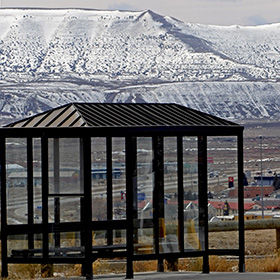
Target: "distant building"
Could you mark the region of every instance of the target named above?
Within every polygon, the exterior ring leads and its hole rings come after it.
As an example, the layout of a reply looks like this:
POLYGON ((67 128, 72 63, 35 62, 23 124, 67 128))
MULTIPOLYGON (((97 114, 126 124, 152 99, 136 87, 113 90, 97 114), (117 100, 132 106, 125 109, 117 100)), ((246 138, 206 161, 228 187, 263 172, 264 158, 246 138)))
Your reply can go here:
MULTIPOLYGON (((265 210, 279 210, 280 208, 280 200, 278 199, 274 200, 265 200, 263 201, 263 205, 265 210)), ((261 201, 255 201, 255 204, 260 207, 258 208, 261 209, 261 205, 262 205, 261 201)))
POLYGON ((272 186, 273 184, 273 183, 275 176, 258 176, 254 177, 254 179, 257 183, 258 186, 262 186, 260 185, 267 186, 272 186))
MULTIPOLYGON (((223 216, 224 208, 225 201, 210 201, 209 203, 215 208, 217 212, 216 213, 217 216, 223 216)), ((229 207, 229 215, 239 215, 238 202, 233 202, 229 201, 228 203, 229 207)), ((254 204, 256 203, 244 203, 244 210, 245 212, 251 210, 254 204)))
MULTIPOLYGON (((107 169, 105 168, 103 169, 92 169, 91 174, 92 172, 92 179, 107 179, 107 169)), ((114 169, 113 168, 112 173, 113 178, 120 178, 121 174, 121 170, 119 169, 114 169)))
POLYGON ((6 171, 7 173, 16 172, 20 172, 25 170, 26 169, 22 166, 18 164, 6 164, 6 171))
MULTIPOLYGON (((252 198, 256 197, 261 196, 261 186, 247 186, 245 187, 244 188, 244 198, 252 198)), ((264 186, 263 189, 263 196, 268 196, 274 191, 274 187, 272 185, 270 186, 264 186)), ((237 197, 238 195, 238 190, 235 188, 229 190, 229 197, 237 197)))
MULTIPOLYGON (((23 187, 27 186, 27 175, 28 177, 27 171, 23 172, 12 172, 7 176, 9 184, 9 187, 23 187)), ((69 181, 77 181, 78 177, 76 171, 61 171, 59 176, 60 180, 69 181)), ((33 175, 33 182, 34 186, 41 186, 42 184, 42 173, 40 172, 34 172, 33 175)), ((53 171, 52 173, 50 170, 49 174, 49 178, 51 182, 52 181, 54 177, 53 171)))

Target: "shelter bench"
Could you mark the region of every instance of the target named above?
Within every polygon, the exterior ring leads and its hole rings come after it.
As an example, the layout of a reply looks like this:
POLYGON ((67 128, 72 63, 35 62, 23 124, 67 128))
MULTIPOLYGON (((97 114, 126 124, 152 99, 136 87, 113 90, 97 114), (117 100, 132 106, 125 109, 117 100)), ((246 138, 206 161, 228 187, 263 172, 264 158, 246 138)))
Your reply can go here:
MULTIPOLYGON (((81 257, 85 251, 84 246, 79 247, 71 247, 49 248, 48 251, 51 256, 55 256, 57 257, 61 256, 66 257, 64 256, 71 257, 81 257)), ((96 245, 92 246, 92 253, 96 253, 102 257, 106 256, 107 258, 112 256, 105 254, 112 252, 116 253, 120 252, 126 252, 127 248, 126 244, 114 244, 112 245, 96 245)), ((42 255, 44 249, 38 248, 32 249, 15 249, 11 251, 11 258, 17 258, 34 257, 42 255)), ((152 244, 136 243, 138 244, 134 244, 134 248, 135 252, 139 254, 144 253, 151 253, 152 249, 152 244)))
MULTIPOLYGON (((77 255, 82 255, 84 252, 84 246, 80 246, 82 247, 71 247, 49 248, 48 251, 50 253, 59 256, 59 255, 64 256, 70 256, 74 254, 77 255)), ((16 249, 11 251, 11 256, 14 257, 31 257, 37 254, 41 254, 43 253, 43 249, 39 248, 35 249, 16 249)), ((126 245, 124 244, 117 244, 113 245, 97 245, 92 247, 92 251, 95 252, 102 253, 115 250, 126 250, 126 245)))

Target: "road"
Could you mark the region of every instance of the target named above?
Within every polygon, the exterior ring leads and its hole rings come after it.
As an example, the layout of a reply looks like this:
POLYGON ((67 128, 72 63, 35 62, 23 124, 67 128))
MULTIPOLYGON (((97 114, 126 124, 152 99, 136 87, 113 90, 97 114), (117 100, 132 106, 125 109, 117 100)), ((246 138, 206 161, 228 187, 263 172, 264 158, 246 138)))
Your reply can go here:
MULTIPOLYGON (((14 187, 9 189, 7 194, 8 198, 8 203, 7 201, 9 215, 8 216, 9 223, 14 223, 18 224, 22 223, 26 223, 27 219, 26 212, 27 214, 27 192, 26 187, 14 187)), ((176 176, 171 174, 165 177, 165 182, 164 186, 166 195, 169 193, 174 194, 177 190, 177 181, 176 176)), ((224 176, 220 177, 208 178, 208 182, 209 188, 212 191, 217 185, 219 183, 221 189, 225 189, 229 178, 224 176)), ((192 173, 184 176, 184 185, 196 192, 198 188, 197 181, 197 173, 192 173)), ((137 191, 146 193, 147 198, 151 197, 152 193, 151 179, 146 180, 141 180, 141 184, 138 185, 144 185, 137 191)), ((92 194, 93 199, 95 198, 106 197, 106 192, 105 185, 94 185, 92 194)), ((121 180, 124 182, 118 184, 114 183, 113 186, 113 197, 117 197, 121 195, 121 191, 125 191, 125 181, 121 180)), ((36 190, 34 187, 34 208, 41 206, 42 202, 41 197, 41 191, 39 187, 36 187, 36 190)), ((79 197, 63 197, 60 199, 60 203, 63 204, 71 203, 79 201, 79 197)), ((49 202, 50 208, 53 207, 53 201, 49 202)), ((40 214, 38 219, 35 223, 41 222, 40 214)), ((236 174, 232 174, 231 176, 236 176, 236 174)))

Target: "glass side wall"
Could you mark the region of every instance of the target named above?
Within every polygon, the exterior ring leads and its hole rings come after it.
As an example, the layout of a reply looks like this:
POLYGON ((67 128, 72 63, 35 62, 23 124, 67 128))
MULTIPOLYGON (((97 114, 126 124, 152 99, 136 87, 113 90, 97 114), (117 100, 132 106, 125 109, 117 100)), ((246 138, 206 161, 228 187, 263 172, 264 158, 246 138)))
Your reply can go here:
POLYGON ((138 137, 137 140, 137 205, 138 225, 136 231, 137 240, 134 246, 135 247, 134 254, 148 254, 154 252, 153 224, 153 201, 154 179, 153 162, 152 141, 152 137, 138 137))
MULTIPOLYGON (((112 200, 112 212, 113 210, 112 216, 113 220, 126 220, 126 170, 125 147, 125 137, 113 137, 112 140, 112 200)), ((117 230, 113 230, 113 244, 126 244, 126 229, 119 229, 117 230)))
MULTIPOLYGON (((7 189, 7 220, 8 224, 27 224, 29 219, 29 223, 42 223, 42 211, 41 168, 41 139, 36 138, 32 139, 30 147, 31 149, 30 154, 33 158, 33 162, 29 162, 33 169, 33 183, 30 189, 31 190, 30 197, 34 199, 30 202, 29 200, 30 206, 34 208, 28 212, 28 165, 27 151, 28 147, 27 143, 27 139, 19 138, 14 139, 8 138, 6 141, 6 153, 7 189)), ((42 234, 20 234, 20 232, 16 232, 16 235, 10 235, 7 237, 8 243, 8 256, 16 257, 19 251, 19 250, 36 249, 32 253, 32 257, 42 257, 42 234)))
POLYGON ((126 175, 125 152, 125 138, 121 137, 112 137, 112 159, 113 181, 113 219, 116 220, 122 219, 126 219, 126 175))
MULTIPOLYGON (((207 140, 208 152, 207 150, 208 158, 208 197, 209 201, 208 212, 208 219, 212 226, 216 223, 223 223, 226 225, 231 226, 231 222, 238 220, 238 177, 237 154, 237 137, 208 137, 207 140)), ((213 232, 209 231, 209 249, 239 249, 238 240, 238 226, 236 223, 236 231, 213 232)))
POLYGON ((184 195, 184 247, 186 251, 191 250, 201 250, 204 246, 204 240, 198 237, 201 236, 199 231, 203 231, 204 230, 199 228, 199 218, 198 185, 198 163, 197 159, 198 147, 198 141, 197 137, 183 137, 183 173, 184 195))
MULTIPOLYGON (((91 139, 91 168, 92 190, 92 221, 105 221, 108 219, 107 210, 107 202, 108 198, 107 193, 107 169, 106 144, 107 146, 106 138, 95 137, 91 139)), ((109 231, 104 230, 92 231, 92 245, 107 245, 107 239, 109 231)))
POLYGON ((80 232, 62 232, 60 233, 49 233, 49 257, 82 257, 84 254, 84 250, 81 246, 81 239, 80 232))
POLYGON ((91 165, 92 187, 92 217, 93 221, 107 220, 107 171, 106 148, 106 138, 91 138, 91 161, 92 167, 91 165))
POLYGON ((41 139, 39 138, 33 138, 33 180, 34 200, 34 205, 33 203, 34 211, 34 223, 42 223, 42 177, 41 150, 41 139))
POLYGON ((57 138, 53 139, 49 139, 49 194, 76 194, 83 193, 83 186, 80 182, 80 166, 81 150, 80 139, 76 138, 57 138))
POLYGON ((9 235, 8 238, 8 244, 7 242, 8 248, 8 257, 13 257, 22 256, 21 251, 22 250, 28 250, 29 248, 29 244, 28 239, 31 238, 34 240, 33 247, 34 248, 33 252, 29 252, 29 254, 25 257, 42 257, 42 241, 43 239, 42 234, 28 234, 30 235, 24 234, 20 234, 22 235, 9 235))
POLYGON ((6 190, 7 202, 7 224, 27 224, 28 220, 27 207, 27 140, 24 138, 6 138, 6 178, 7 186, 6 190))
POLYGON ((83 195, 83 185, 80 180, 81 166, 81 150, 80 139, 76 138, 55 138, 53 139, 49 139, 49 222, 71 222, 80 221, 81 218, 80 209, 81 196, 83 195))
POLYGON ((163 153, 164 167, 164 232, 164 240, 161 245, 162 253, 175 252, 179 252, 178 233, 178 171, 177 148, 177 137, 165 137, 163 144, 164 149, 163 153))

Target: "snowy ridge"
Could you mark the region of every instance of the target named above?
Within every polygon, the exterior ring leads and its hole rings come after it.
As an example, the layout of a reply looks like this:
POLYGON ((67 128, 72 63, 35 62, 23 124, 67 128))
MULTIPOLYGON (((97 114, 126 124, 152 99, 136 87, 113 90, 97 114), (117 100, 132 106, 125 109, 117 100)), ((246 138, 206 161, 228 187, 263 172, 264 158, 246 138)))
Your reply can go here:
POLYGON ((234 119, 279 118, 279 107, 280 47, 280 24, 275 24, 253 27, 230 26, 226 27, 184 23, 170 17, 165 17, 148 10, 140 12, 87 10, 71 9, 0 9, 0 115, 5 122, 26 117, 69 102, 174 102, 222 117, 234 119))

